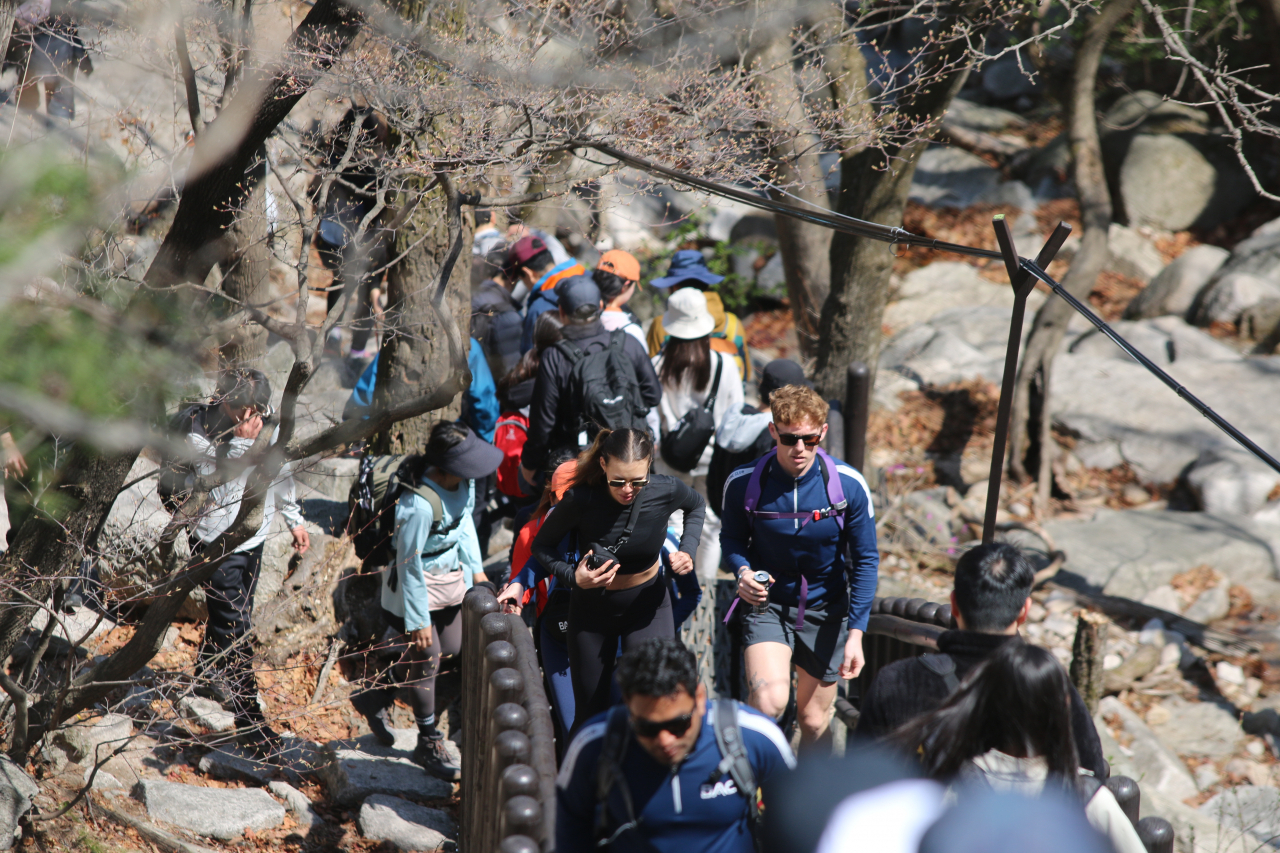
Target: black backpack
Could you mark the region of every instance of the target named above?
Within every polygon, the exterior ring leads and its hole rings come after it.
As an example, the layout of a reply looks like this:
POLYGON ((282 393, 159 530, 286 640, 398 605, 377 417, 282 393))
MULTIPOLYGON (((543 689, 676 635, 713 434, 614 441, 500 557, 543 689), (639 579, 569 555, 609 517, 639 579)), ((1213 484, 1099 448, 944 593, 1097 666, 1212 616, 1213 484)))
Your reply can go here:
MULTIPOLYGON (((598 848, 608 848, 621 833, 639 828, 632 798, 621 767, 628 739, 629 713, 625 705, 620 705, 610 709, 598 762, 596 799, 597 803, 596 839, 598 848), (607 805, 608 794, 616 784, 619 788, 626 811, 627 822, 617 827, 612 826, 607 805)), ((707 782, 714 785, 727 775, 748 805, 748 821, 757 853, 762 850, 761 815, 757 781, 750 762, 737 718, 739 703, 731 699, 715 699, 712 721, 713 730, 722 759, 707 782)))
POLYGON ((366 454, 361 460, 358 476, 350 488, 348 497, 349 513, 346 529, 351 536, 357 555, 367 567, 382 567, 393 562, 392 536, 395 523, 395 506, 403 492, 410 491, 426 499, 432 508, 433 519, 430 531, 432 535, 450 532, 461 520, 461 515, 446 529, 443 524, 443 506, 439 495, 429 486, 409 482, 403 468, 410 455, 378 455, 366 454))
POLYGON ((713 411, 723 368, 723 357, 717 357, 714 379, 704 404, 691 409, 684 414, 674 429, 661 440, 660 450, 663 461, 673 469, 687 473, 696 467, 708 443, 714 434, 716 426, 713 411))
MULTIPOLYGON (((713 448, 713 453, 709 465, 706 484, 708 504, 717 515, 722 515, 724 487, 730 474, 736 469, 745 465, 755 463, 760 457, 774 448, 774 442, 767 427, 760 432, 753 444, 744 450, 735 452, 727 451, 717 443, 713 448)), ((742 414, 756 414, 759 410, 752 406, 743 405, 742 414)))
POLYGON ((561 340, 555 345, 571 364, 569 389, 574 406, 579 413, 579 432, 586 431, 589 440, 601 429, 615 430, 628 428, 647 430, 645 418, 647 411, 633 364, 623 351, 627 334, 623 329, 610 332, 609 343, 601 349, 586 353, 570 340, 561 340))
MULTIPOLYGON (((182 409, 169 420, 168 429, 170 436, 176 438, 192 434, 199 435, 215 446, 217 459, 225 458, 230 448, 233 433, 229 422, 221 423, 211 420, 211 416, 218 417, 215 404, 198 403, 182 409)), ((191 493, 186 479, 194 472, 193 463, 166 453, 161 456, 160 470, 157 481, 157 492, 163 506, 170 512, 175 512, 191 493)))

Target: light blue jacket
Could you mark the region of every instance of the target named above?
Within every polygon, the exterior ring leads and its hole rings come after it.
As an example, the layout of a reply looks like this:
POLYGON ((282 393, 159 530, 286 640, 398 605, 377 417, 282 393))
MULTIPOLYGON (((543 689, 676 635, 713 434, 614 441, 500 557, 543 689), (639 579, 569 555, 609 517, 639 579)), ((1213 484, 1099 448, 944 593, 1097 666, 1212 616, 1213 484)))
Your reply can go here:
POLYGON ((431 606, 425 581, 425 574, 441 575, 461 570, 466 588, 472 587, 474 573, 483 571, 478 539, 473 522, 474 496, 474 481, 464 481, 452 492, 425 477, 423 483, 439 494, 445 517, 439 533, 432 534, 433 512, 429 501, 409 491, 402 495, 396 506, 393 544, 396 550, 396 566, 389 570, 382 587, 381 602, 384 608, 404 618, 406 632, 431 626, 431 606), (395 589, 391 588, 391 571, 396 573, 395 589))

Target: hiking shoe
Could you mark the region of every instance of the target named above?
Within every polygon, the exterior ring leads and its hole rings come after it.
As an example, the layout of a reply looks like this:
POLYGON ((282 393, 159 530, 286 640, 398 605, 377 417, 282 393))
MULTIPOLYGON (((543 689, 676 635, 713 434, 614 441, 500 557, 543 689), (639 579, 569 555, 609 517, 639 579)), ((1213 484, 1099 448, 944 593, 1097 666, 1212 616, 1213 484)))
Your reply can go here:
POLYGON ((421 766, 430 774, 447 781, 458 781, 461 776, 461 768, 450 756, 446 749, 443 736, 424 737, 421 733, 411 759, 421 766))
POLYGON ((371 692, 354 695, 351 700, 354 708, 363 716, 376 740, 384 746, 391 747, 395 745, 395 738, 387 724, 386 709, 379 701, 379 697, 371 692))

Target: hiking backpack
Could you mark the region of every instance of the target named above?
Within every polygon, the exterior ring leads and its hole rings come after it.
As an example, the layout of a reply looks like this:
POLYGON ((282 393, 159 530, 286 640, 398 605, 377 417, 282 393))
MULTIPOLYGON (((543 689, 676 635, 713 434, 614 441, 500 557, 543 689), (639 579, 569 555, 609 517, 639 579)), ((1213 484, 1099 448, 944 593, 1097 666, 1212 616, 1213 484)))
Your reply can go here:
POLYGON ((516 498, 526 496, 519 486, 519 469, 522 452, 527 440, 529 423, 529 418, 518 411, 510 411, 502 414, 495 426, 494 445, 503 452, 503 459, 497 471, 497 488, 502 494, 516 498))
POLYGON ((621 329, 610 332, 608 345, 587 354, 569 339, 559 341, 555 346, 570 362, 571 367, 569 388, 575 408, 579 413, 579 432, 585 431, 590 441, 600 429, 614 430, 628 428, 647 430, 646 417, 648 408, 644 403, 634 367, 624 352, 624 343, 628 333, 621 329))
POLYGON ((715 376, 707 397, 703 404, 692 408, 683 415, 675 428, 661 440, 660 451, 663 461, 673 469, 686 473, 694 469, 715 432, 716 425, 713 412, 724 364, 723 358, 716 358, 715 376))
POLYGON ((446 528, 443 523, 444 513, 440 497, 428 484, 416 485, 406 480, 402 468, 410 455, 367 455, 361 458, 359 472, 348 493, 349 514, 346 529, 351 536, 358 556, 367 567, 381 567, 394 562, 393 536, 395 521, 395 506, 401 495, 407 491, 418 495, 427 501, 432 511, 431 535, 448 533, 460 523, 461 516, 446 528))
MULTIPOLYGON (((609 711, 600 755, 598 759, 596 799, 597 803, 596 839, 598 847, 607 848, 622 832, 639 828, 630 791, 621 770, 629 733, 629 712, 625 705, 618 705, 609 711), (607 803, 608 795, 616 784, 619 788, 626 812, 626 823, 611 829, 607 803)), ((748 805, 748 823, 757 853, 762 850, 761 811, 758 785, 745 745, 737 718, 739 703, 733 699, 721 698, 714 701, 712 728, 722 760, 706 782, 713 785, 719 782, 727 775, 748 805)))

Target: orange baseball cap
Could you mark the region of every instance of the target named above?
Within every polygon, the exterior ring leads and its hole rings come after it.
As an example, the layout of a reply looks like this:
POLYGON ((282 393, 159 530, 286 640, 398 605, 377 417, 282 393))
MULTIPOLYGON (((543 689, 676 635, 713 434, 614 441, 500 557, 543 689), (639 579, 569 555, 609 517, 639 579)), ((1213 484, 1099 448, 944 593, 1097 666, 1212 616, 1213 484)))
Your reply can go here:
POLYGON ((604 253, 597 264, 597 268, 610 272, 628 281, 639 282, 641 275, 640 262, 632 255, 625 251, 615 249, 604 253))
POLYGON ((557 500, 563 499, 564 495, 572 485, 577 469, 577 459, 564 462, 558 466, 552 475, 551 482, 552 488, 557 500))

